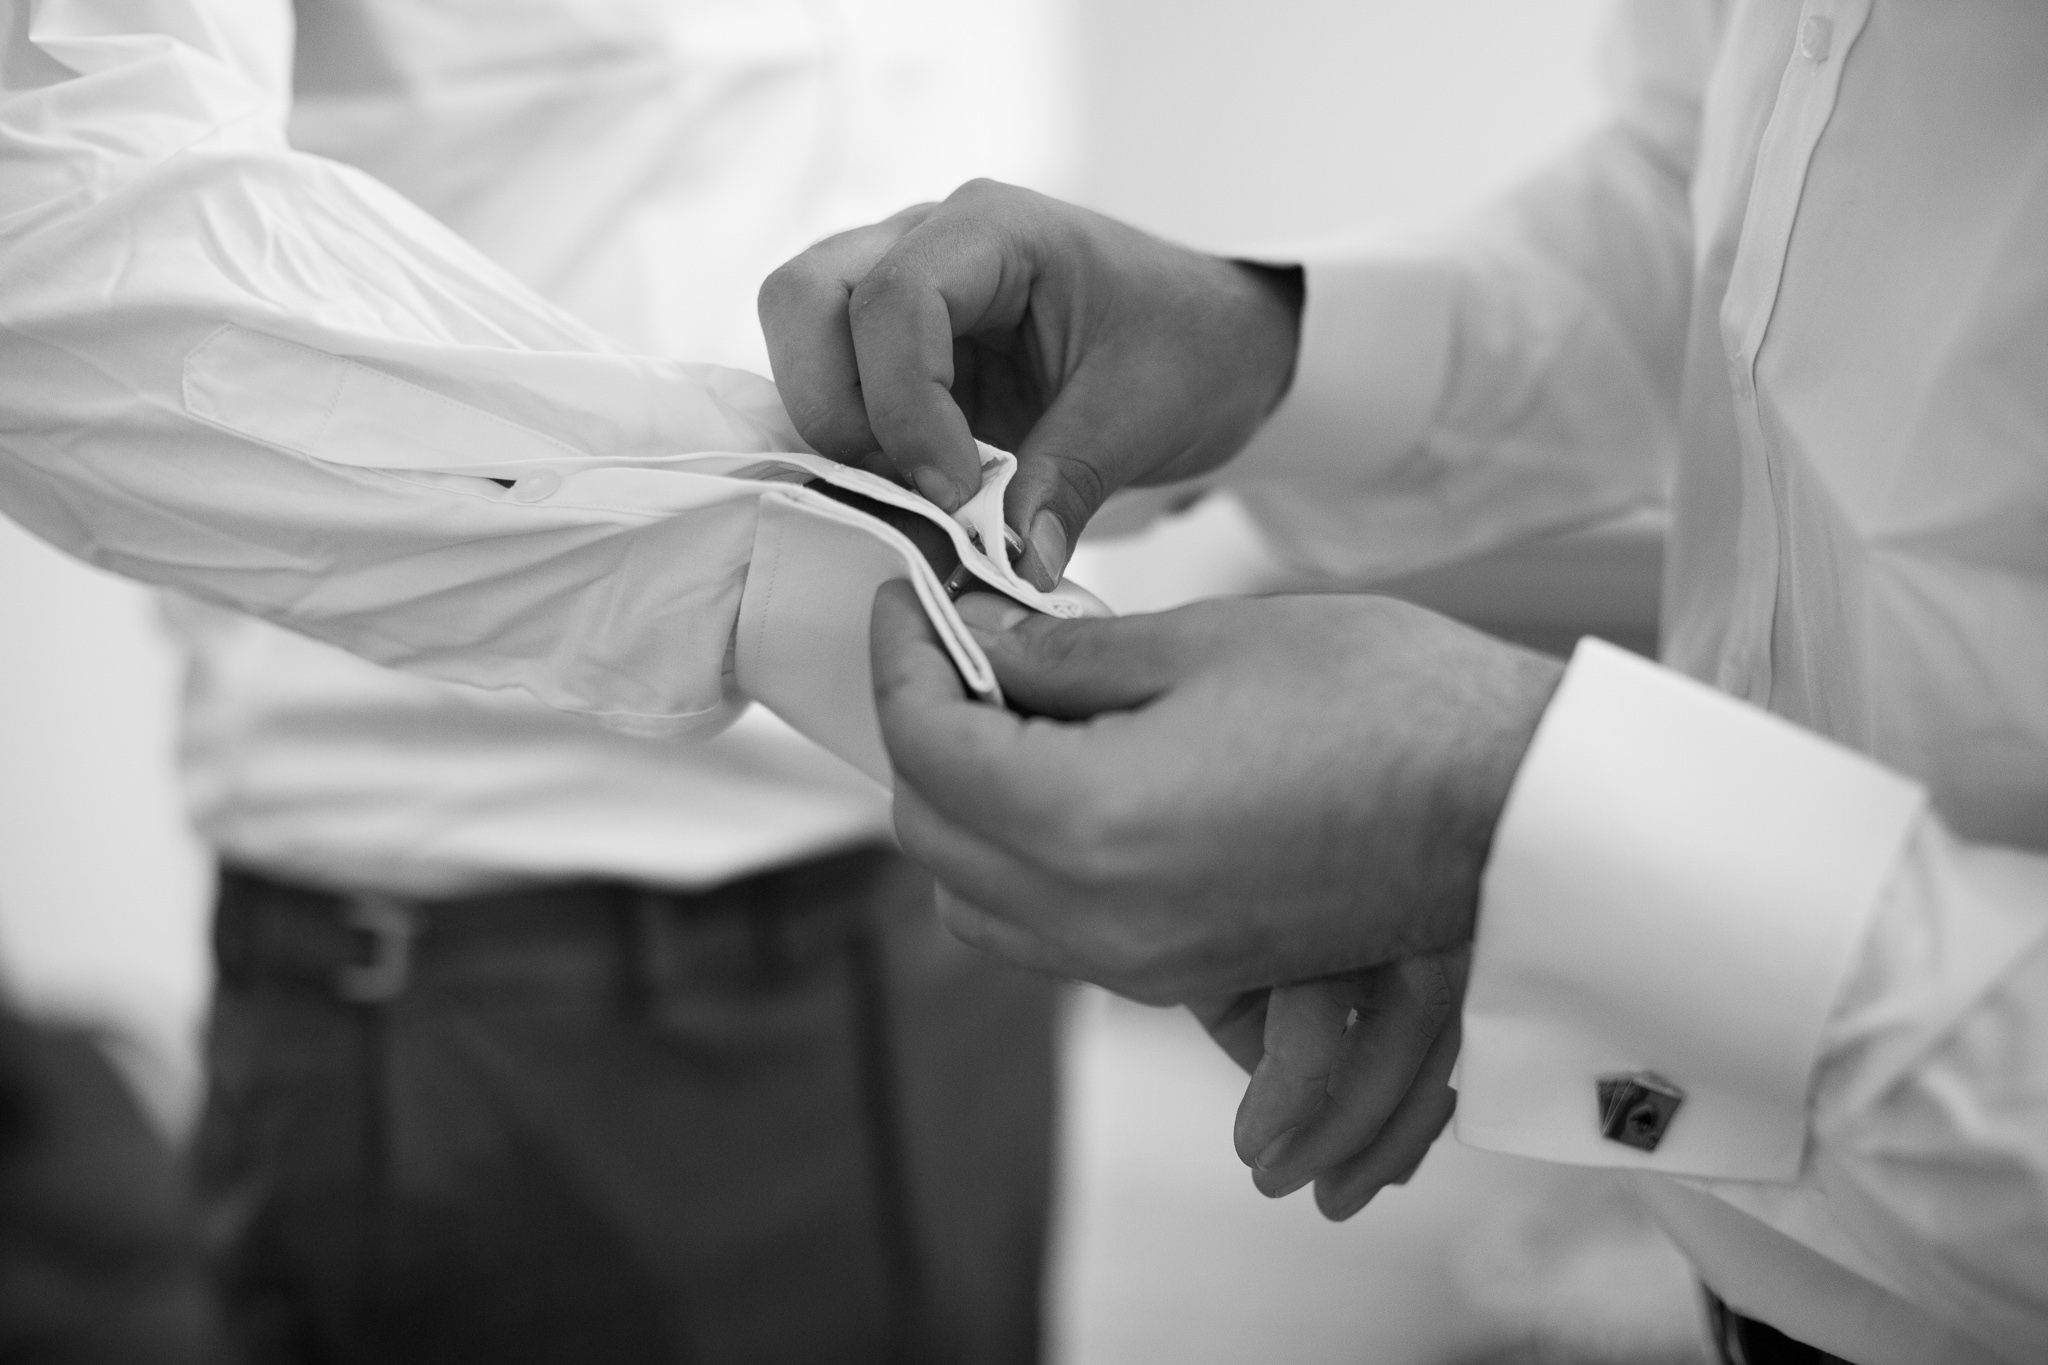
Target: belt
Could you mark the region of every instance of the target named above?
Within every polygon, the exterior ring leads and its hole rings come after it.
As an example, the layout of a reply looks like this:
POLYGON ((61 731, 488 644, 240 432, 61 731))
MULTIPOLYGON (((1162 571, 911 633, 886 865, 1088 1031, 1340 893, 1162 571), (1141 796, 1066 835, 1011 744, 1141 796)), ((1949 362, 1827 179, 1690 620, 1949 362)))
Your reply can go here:
POLYGON ((220 986, 229 990, 280 990, 349 1007, 372 1034, 372 1056, 382 1057, 394 1025, 404 1025, 412 998, 501 1001, 553 1005, 577 992, 653 1015, 670 991, 685 999, 690 986, 774 985, 826 960, 842 962, 849 979, 849 1019, 862 1103, 863 1135, 878 1202, 894 1341, 888 1359, 913 1365, 932 1359, 924 1298, 924 1257, 912 1211, 909 1149, 900 1128, 898 1082, 878 917, 928 914, 930 881, 912 863, 888 848, 867 848, 774 870, 702 892, 679 892, 621 882, 587 881, 449 899, 417 899, 300 887, 245 868, 223 867, 214 926, 220 986))
POLYGON ((1736 1312, 1711 1291, 1703 1289, 1710 1332, 1720 1365, 1852 1365, 1842 1358, 1793 1339, 1767 1324, 1736 1312))
POLYGON ((794 969, 839 952, 887 879, 918 875, 893 850, 868 848, 777 869, 700 892, 682 892, 624 882, 582 881, 455 898, 426 899, 298 886, 247 868, 223 867, 214 926, 215 961, 224 987, 268 986, 327 993, 347 1004, 379 1005, 419 991, 520 990, 656 991, 697 981, 722 982, 794 969))

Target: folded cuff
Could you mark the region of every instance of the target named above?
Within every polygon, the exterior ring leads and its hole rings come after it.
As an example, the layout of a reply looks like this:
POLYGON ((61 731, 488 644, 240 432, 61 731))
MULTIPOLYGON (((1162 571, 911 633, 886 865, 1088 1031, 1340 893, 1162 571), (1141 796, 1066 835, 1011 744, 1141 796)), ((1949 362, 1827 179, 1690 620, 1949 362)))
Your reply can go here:
POLYGON ((1592 639, 1582 641, 1534 739, 1504 810, 1486 872, 1464 1020, 1456 1132, 1467 1144, 1559 1162, 1744 1180, 1788 1180, 1798 1173, 1808 1127, 1808 1098, 1824 1025, 1925 798, 1919 787, 1849 750, 1616 648, 1592 639), (1600 1081, 1647 1074, 1683 1096, 1651 1151, 1603 1135, 1600 1081))
POLYGON ((1223 471, 1223 482, 1240 489, 1266 482, 1352 485, 1413 451, 1431 426, 1444 390, 1449 361, 1455 279, 1450 263, 1436 257, 1384 248, 1372 251, 1308 252, 1300 260, 1306 279, 1296 371, 1287 395, 1244 452, 1223 471))

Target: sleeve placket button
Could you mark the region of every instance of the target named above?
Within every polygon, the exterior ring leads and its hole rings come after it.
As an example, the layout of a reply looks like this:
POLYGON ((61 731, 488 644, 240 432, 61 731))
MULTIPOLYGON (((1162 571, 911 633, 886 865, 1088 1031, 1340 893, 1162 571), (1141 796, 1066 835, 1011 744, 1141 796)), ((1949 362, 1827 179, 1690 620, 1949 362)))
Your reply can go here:
POLYGON ((542 469, 520 477, 514 484, 512 495, 516 501, 529 504, 544 501, 560 490, 563 477, 554 470, 542 469))
POLYGON ((1798 48, 1800 55, 1817 64, 1824 63, 1830 55, 1832 34, 1832 23, 1826 16, 1808 16, 1802 24, 1799 33, 1798 48))

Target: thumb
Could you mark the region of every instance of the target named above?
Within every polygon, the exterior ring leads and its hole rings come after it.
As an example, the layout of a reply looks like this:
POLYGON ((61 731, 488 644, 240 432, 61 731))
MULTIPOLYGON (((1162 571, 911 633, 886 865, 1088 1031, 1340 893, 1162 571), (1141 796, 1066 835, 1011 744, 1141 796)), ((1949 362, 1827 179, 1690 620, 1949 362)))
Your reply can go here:
POLYGON ((1255 1068, 1236 1118, 1232 1139, 1242 1161, 1259 1169, 1281 1141, 1315 1114, 1326 1101, 1329 1078, 1340 1051, 1353 1004, 1348 984, 1338 978, 1274 987, 1269 993, 1263 1040, 1264 1053, 1255 1068))
POLYGON ((974 629, 1011 706, 1028 713, 1063 720, 1084 720, 1102 712, 1141 708, 1172 687, 1183 675, 1183 650, 1174 613, 1116 618, 1061 619, 1033 614, 1006 630, 992 632, 974 629))
POLYGON ((1018 465, 1005 497, 1005 519, 1023 534, 1027 547, 1018 571, 1045 590, 1056 586, 1081 533, 1112 492, 1176 461, 1183 452, 1177 444, 1160 436, 1177 426, 1170 417, 1144 409, 1129 400, 1130 385, 1097 365, 1073 378, 1036 422, 1016 452, 1018 465))
POLYGON ((1221 1049, 1248 1074, 1255 1071, 1264 1055, 1264 1031, 1270 993, 1266 988, 1190 1000, 1186 1006, 1221 1049))

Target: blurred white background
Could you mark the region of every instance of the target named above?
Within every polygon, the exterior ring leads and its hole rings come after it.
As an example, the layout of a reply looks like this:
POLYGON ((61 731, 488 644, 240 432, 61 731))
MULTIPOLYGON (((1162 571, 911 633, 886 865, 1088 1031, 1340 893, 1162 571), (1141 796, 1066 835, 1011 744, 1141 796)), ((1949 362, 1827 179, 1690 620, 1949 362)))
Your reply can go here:
MULTIPOLYGON (((1072 1038, 1062 1252, 1055 1278, 1055 1337, 1065 1365, 1207 1362, 1690 1361, 1691 1303, 1683 1266, 1599 1180, 1440 1145, 1415 1180, 1340 1228, 1322 1223, 1305 1194, 1271 1205, 1255 1194, 1228 1141, 1241 1079, 1182 1014, 1139 1009, 1092 992, 1081 997, 1072 1038)), ((1596 115, 1595 50, 1602 0, 1469 0, 1455 7, 1380 0, 1070 0, 1082 196, 1093 205, 1178 237, 1218 245, 1290 238, 1360 223, 1424 223, 1457 213, 1532 168, 1596 115)), ((173 1127, 189 1114, 197 1082, 192 1044, 204 999, 206 865, 180 817, 171 764, 176 674, 142 590, 71 563, 0 521, 0 968, 13 998, 45 1012, 110 1021, 138 1041, 136 1073, 173 1127)), ((1655 535, 1640 528, 1548 546, 1410 586, 1420 596, 1551 643, 1585 628, 1646 640, 1655 535)), ((1076 573, 1130 609, 1268 582, 1273 564, 1229 506, 1212 506, 1143 538, 1091 552, 1076 573)))

